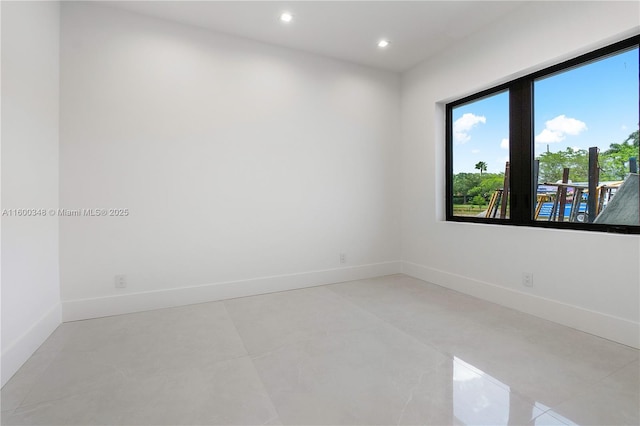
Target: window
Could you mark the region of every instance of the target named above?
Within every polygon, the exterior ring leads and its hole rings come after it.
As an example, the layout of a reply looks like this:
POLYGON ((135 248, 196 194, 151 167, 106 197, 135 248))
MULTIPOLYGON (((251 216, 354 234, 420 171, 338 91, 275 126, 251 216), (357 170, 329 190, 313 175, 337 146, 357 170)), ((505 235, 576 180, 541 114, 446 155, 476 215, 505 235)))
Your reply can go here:
POLYGON ((508 217, 508 208, 507 197, 503 196, 503 188, 509 187, 509 173, 505 170, 509 160, 509 91, 501 91, 452 108, 452 134, 453 180, 452 185, 453 213, 458 216, 504 218, 508 217))
POLYGON ((640 183, 638 179, 640 105, 639 70, 639 49, 640 35, 502 85, 450 103, 446 107, 447 161, 447 220, 549 227, 630 233, 640 233, 640 183))

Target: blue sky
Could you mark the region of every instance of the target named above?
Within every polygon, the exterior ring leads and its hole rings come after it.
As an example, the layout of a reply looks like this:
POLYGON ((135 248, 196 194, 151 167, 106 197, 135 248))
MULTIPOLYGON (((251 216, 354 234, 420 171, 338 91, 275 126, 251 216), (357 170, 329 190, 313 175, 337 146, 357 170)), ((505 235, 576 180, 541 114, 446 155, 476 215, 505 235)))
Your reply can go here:
MULTIPOLYGON (((534 132, 536 139, 536 156, 548 149, 553 153, 568 147, 586 149, 597 145, 603 152, 612 143, 622 142, 632 132, 638 129, 639 89, 638 85, 639 65, 638 48, 612 56, 536 81, 534 87, 534 132)), ((488 164, 488 172, 503 172, 509 153, 507 147, 509 130, 508 119, 508 92, 503 92, 474 102, 456 107, 453 111, 454 131, 453 151, 454 173, 465 172, 478 172, 473 166, 481 160, 488 164)))

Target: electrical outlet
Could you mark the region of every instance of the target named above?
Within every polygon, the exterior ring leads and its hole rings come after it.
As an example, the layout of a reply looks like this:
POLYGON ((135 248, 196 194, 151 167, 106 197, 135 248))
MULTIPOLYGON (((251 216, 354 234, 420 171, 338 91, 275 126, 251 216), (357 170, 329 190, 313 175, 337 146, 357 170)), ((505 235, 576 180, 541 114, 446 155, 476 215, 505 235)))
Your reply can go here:
POLYGON ((126 275, 116 275, 115 278, 115 287, 118 288, 126 288, 127 284, 126 279, 126 275))
POLYGON ((533 287, 533 273, 531 272, 523 272, 522 277, 522 282, 523 286, 528 287, 533 287))
POLYGON ((346 253, 340 253, 340 264, 346 264, 347 260, 346 253))

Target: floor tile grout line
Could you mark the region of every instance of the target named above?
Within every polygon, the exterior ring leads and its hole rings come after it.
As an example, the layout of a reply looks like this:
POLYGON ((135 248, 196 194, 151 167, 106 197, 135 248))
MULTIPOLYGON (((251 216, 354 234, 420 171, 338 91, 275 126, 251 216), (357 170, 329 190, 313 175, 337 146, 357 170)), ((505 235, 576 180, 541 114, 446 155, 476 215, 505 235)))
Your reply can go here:
MULTIPOLYGON (((39 378, 43 376, 49 368, 52 363, 62 354, 68 354, 72 353, 79 354, 85 354, 88 356, 94 356, 97 350, 75 350, 71 351, 57 350, 55 351, 48 351, 44 353, 52 353, 51 359, 47 362, 47 366, 36 376, 25 395, 21 400, 20 404, 11 410, 2 410, 6 412, 10 411, 12 415, 20 414, 20 408, 31 407, 36 407, 44 404, 48 404, 64 400, 75 397, 81 394, 82 392, 73 393, 71 394, 44 400, 28 404, 23 404, 36 386, 39 378)), ((251 362, 251 357, 246 349, 243 339, 239 334, 233 320, 223 304, 223 308, 226 314, 243 346, 244 354, 226 357, 213 362, 214 365, 234 360, 246 358, 251 362)), ((118 373, 123 375, 126 381, 127 377, 118 366, 109 363, 101 362, 96 364, 114 368, 118 373)), ((162 369, 157 372, 167 371, 173 369, 162 369)), ((35 352, 30 359, 37 354, 35 352)), ((92 389, 94 390, 101 388, 97 387, 92 389)))
MULTIPOLYGON (((424 347, 432 349, 437 353, 441 355, 446 359, 443 362, 454 360, 451 356, 439 350, 432 345, 423 342, 374 313, 364 308, 327 287, 335 284, 328 284, 315 287, 323 287, 338 298, 342 302, 352 309, 356 309, 373 317, 381 323, 379 324, 373 323, 365 325, 361 327, 351 328, 343 332, 359 332, 363 330, 376 328, 381 324, 391 328, 396 332, 409 338, 414 342, 424 347)), ((271 398, 268 388, 264 383, 257 368, 253 362, 257 359, 267 356, 291 345, 312 340, 322 335, 326 335, 328 331, 324 330, 313 333, 308 337, 285 343, 273 349, 263 353, 253 355, 249 354, 250 358, 267 394, 268 394, 280 421, 282 422, 282 418, 275 404, 271 398)), ((238 334, 241 338, 244 345, 244 340, 238 331, 235 323, 230 314, 228 314, 231 319, 238 334)), ((225 305, 225 310, 228 311, 225 305)))
MULTIPOLYGON (((88 390, 99 390, 102 386, 97 387, 88 389, 81 390, 77 392, 62 396, 53 398, 51 399, 47 399, 29 404, 22 404, 16 408, 14 414, 18 413, 19 408, 30 407, 34 407, 34 409, 39 406, 49 404, 60 401, 75 397, 82 394, 88 390)), ((118 374, 121 374, 125 380, 127 380, 126 376, 120 368, 114 365, 105 363, 99 363, 99 361, 96 365, 108 366, 114 368, 118 374)), ((88 354, 92 357, 97 351, 68 351, 65 353, 84 353, 88 354)), ((29 392, 25 397, 22 402, 28 397, 34 387, 36 383, 34 383, 29 392)), ((47 370, 49 366, 38 376, 39 378, 47 370)), ((63 352, 58 350, 56 357, 63 352)), ((53 359, 49 362, 52 363, 53 359)), ((33 411, 32 409, 27 411, 33 411)))
MULTIPOLYGON (((20 408, 32 407, 35 409, 39 406, 54 403, 76 397, 83 394, 83 391, 78 391, 78 392, 50 399, 48 399, 20 406, 12 410, 2 410, 5 412, 11 411, 11 415, 21 414, 20 408)), ((252 366, 255 368, 249 354, 244 354, 213 361, 211 365, 222 364, 230 361, 243 359, 244 358, 252 362, 252 366)), ((170 370, 176 370, 173 368, 169 369, 162 369, 156 372, 156 374, 170 370)), ((104 386, 100 386, 90 389, 92 390, 99 390, 104 386)), ((32 410, 26 410, 25 412, 34 411, 32 410)), ((88 351, 92 353, 96 351, 88 351)), ((272 400, 268 394, 270 401, 272 400)), ((110 365, 108 364, 100 364, 103 365, 110 365)), ((87 389, 83 390, 87 391, 87 389)))
MULTIPOLYGON (((292 341, 286 342, 270 350, 253 354, 248 355, 253 359, 259 359, 279 351, 289 346, 306 342, 308 342, 319 337, 328 335, 327 331, 319 331, 311 333, 307 337, 296 339, 292 341)), ((363 330, 372 329, 380 325, 378 324, 370 324, 346 330, 335 331, 331 334, 336 334, 350 332, 358 332, 363 330)))
MULTIPOLYGON (((239 331, 237 325, 234 320, 232 316, 227 308, 225 301, 223 299, 222 303, 225 313, 229 319, 237 335, 242 343, 244 349, 247 357, 253 368, 258 379, 262 385, 263 389, 271 404, 276 414, 278 420, 282 423, 282 418, 280 413, 273 399, 269 390, 264 382, 262 377, 258 369, 255 364, 253 359, 246 346, 246 342, 239 331)), ((266 424, 272 420, 272 418, 269 418, 262 424, 266 424)))
POLYGON ((443 351, 432 344, 423 342, 414 336, 385 319, 381 317, 377 314, 361 306, 337 292, 331 289, 328 289, 342 298, 347 302, 375 317, 384 323, 389 326, 422 345, 430 348, 449 359, 453 360, 453 356, 443 351))
MULTIPOLYGON (((35 376, 34 380, 30 380, 31 383, 28 387, 28 389, 20 400, 19 404, 12 410, 12 416, 20 408, 24 406, 28 406, 29 404, 25 405, 24 403, 32 392, 35 387, 37 383, 44 374, 48 369, 55 359, 60 355, 61 351, 51 351, 55 353, 51 357, 51 358, 46 364, 42 371, 35 376)), ((37 348, 36 351, 28 358, 27 362, 32 361, 33 357, 37 355, 37 348)), ((20 371, 18 370, 16 374, 20 371)))
MULTIPOLYGON (((438 353, 442 355, 447 359, 453 358, 452 354, 448 352, 443 352, 440 347, 427 341, 423 341, 419 338, 415 337, 414 333, 418 334, 420 323, 416 323, 416 326, 407 327, 408 331, 390 320, 386 319, 379 315, 373 310, 367 309, 366 299, 356 297, 351 300, 348 295, 344 295, 337 291, 336 284, 315 286, 317 287, 325 287, 332 294, 336 296, 336 307, 345 302, 345 308, 365 314, 373 319, 370 324, 359 327, 348 329, 339 329, 334 333, 349 332, 360 333, 364 330, 384 326, 388 327, 395 332, 408 337, 413 341, 418 343, 423 347, 431 348, 438 353), (363 306, 358 302, 365 302, 363 306)), ((304 342, 331 333, 325 325, 321 330, 310 333, 304 333, 303 338, 286 343, 277 347, 277 348, 254 357, 247 349, 247 343, 239 331, 238 326, 234 320, 226 303, 227 301, 222 300, 222 308, 229 319, 233 328, 241 343, 244 350, 244 354, 225 358, 214 363, 224 362, 236 359, 248 358, 262 385, 264 390, 268 397, 277 416, 271 418, 266 421, 267 423, 276 419, 281 421, 279 412, 271 396, 270 391, 266 386, 259 371, 256 367, 255 360, 263 356, 267 356, 286 347, 299 342, 304 342)), ((27 386, 28 390, 19 405, 14 409, 2 411, 11 415, 20 414, 20 407, 28 407, 40 405, 68 398, 69 396, 41 402, 33 404, 23 405, 24 401, 37 385, 38 381, 50 368, 52 362, 59 357, 65 352, 61 350, 52 351, 51 359, 45 363, 45 367, 38 373, 34 375, 36 379, 30 382, 34 384, 27 386)), ((590 383, 587 383, 586 390, 572 394, 553 406, 556 407, 580 397, 602 385, 603 381, 638 362, 638 358, 626 362, 608 373, 590 383)), ((558 417, 565 418, 548 407, 543 411, 532 419, 533 420, 547 413, 550 416, 564 423, 568 419, 562 420, 558 417)), ((534 401, 534 399, 523 393, 521 395, 526 397, 530 401, 534 401)), ((346 321, 345 324, 353 323, 355 321, 346 321)), ((483 325, 483 328, 491 329, 489 326, 483 325)), ((86 352, 93 353, 98 352, 93 350, 86 352)), ((85 351, 73 351, 71 352, 81 353, 85 351)), ((36 351, 32 356, 38 355, 36 351)), ((391 284, 386 287, 393 287, 391 284)), ((424 292, 420 290, 420 295, 424 292)), ((427 335, 425 340, 429 340, 427 335)), ((399 291, 403 291, 400 287, 399 291)), ((300 289, 303 291, 307 289, 300 289)), ((238 319, 238 312, 236 316, 238 319)), ((50 352, 43 352, 47 354, 50 352)))
MULTIPOLYGON (((334 295, 338 297, 341 302, 346 304, 349 308, 358 310, 375 318, 380 323, 373 323, 364 325, 360 327, 350 328, 346 330, 337 331, 334 333, 347 332, 358 332, 369 329, 374 329, 382 325, 389 327, 395 332, 408 338, 415 343, 423 347, 432 349, 437 353, 441 355, 446 359, 441 362, 448 362, 454 360, 451 356, 439 350, 432 345, 421 341, 388 321, 380 317, 376 314, 366 309, 327 287, 335 284, 319 285, 318 287, 324 287, 334 295)), ((265 352, 253 355, 249 355, 252 361, 274 353, 294 344, 310 341, 322 335, 327 335, 327 330, 312 333, 307 337, 295 340, 291 342, 287 342, 275 348, 265 352)), ((278 415, 280 421, 283 421, 274 402, 274 407, 278 415)), ((433 370, 431 369, 426 372, 421 372, 422 376, 433 370)), ((267 391, 267 387, 264 386, 267 391)))
POLYGON ((569 426, 569 424, 553 415, 554 414, 558 414, 551 408, 547 408, 549 409, 545 410, 540 414, 536 416, 532 419, 531 420, 535 425, 535 420, 546 414, 552 417, 559 422, 566 426, 569 426))
POLYGON ((221 301, 221 304, 224 310, 226 316, 229 320, 231 323, 236 334, 240 340, 242 344, 242 346, 246 355, 249 355, 249 351, 247 349, 246 344, 244 340, 238 330, 237 326, 234 321, 232 316, 229 312, 225 303, 225 301, 221 301))
POLYGON ((557 414, 554 410, 563 404, 567 403, 587 394, 595 389, 601 387, 602 382, 608 378, 614 375, 633 364, 639 362, 637 358, 636 360, 631 361, 603 377, 593 382, 586 384, 588 385, 579 392, 574 394, 555 404, 548 410, 557 414))
POLYGON ((620 367, 606 376, 599 380, 599 381, 603 381, 624 369, 630 366, 635 363, 638 363, 640 369, 640 361, 639 359, 635 359, 620 367))
MULTIPOLYGON (((326 330, 321 330, 310 333, 305 337, 298 338, 291 341, 285 342, 278 346, 263 352, 252 353, 245 348, 247 352, 252 359, 257 359, 280 350, 293 344, 309 341, 323 335, 327 335, 330 332, 326 330)), ((328 288, 325 288, 331 295, 336 297, 342 303, 346 303, 347 307, 353 310, 356 309, 367 316, 371 316, 377 321, 390 325, 388 322, 353 302, 347 299, 328 288)), ((380 325, 372 322, 372 323, 333 332, 331 333, 336 333, 358 331, 376 327, 380 325)), ((326 287, 335 284, 326 284, 313 287, 315 289, 326 287)), ((296 289, 294 290, 285 290, 278 293, 284 293, 291 291, 306 290, 304 289, 296 289)), ((254 297, 259 297, 263 295, 251 296, 254 297)), ((232 318, 230 312, 228 317, 232 318)), ((233 326, 236 326, 235 321, 233 326)))
POLYGON ((402 272, 399 273, 393 275, 401 275, 426 283, 426 284, 438 287, 447 292, 450 292, 491 305, 511 311, 529 318, 534 318, 553 326, 559 326, 563 328, 567 328, 577 333, 608 342, 615 345, 622 346, 640 353, 640 348, 636 348, 613 340, 572 327, 543 317, 532 314, 495 302, 488 300, 457 290, 412 276, 402 272))
POLYGON ((75 393, 73 394, 67 395, 51 399, 49 399, 37 402, 31 404, 23 405, 15 409, 13 415, 22 414, 28 412, 34 411, 41 406, 51 404, 60 401, 75 397, 81 393, 75 393), (32 407, 34 408, 29 410, 20 411, 20 408, 27 408, 32 407))
MULTIPOLYGON (((553 321, 530 314, 492 302, 482 299, 426 281, 418 279, 402 273, 393 275, 397 276, 405 276, 424 283, 428 285, 432 285, 440 288, 445 292, 450 292, 458 294, 466 298, 472 299, 484 304, 492 305, 509 310, 526 317, 544 321, 546 323, 556 326, 569 329, 574 332, 607 342, 608 343, 618 346, 624 346, 640 354, 640 350, 635 348, 624 345, 577 329, 554 322, 553 321)), ((329 288, 332 291, 346 300, 356 305, 367 312, 371 314, 390 324, 393 324, 388 321, 380 317, 375 313, 361 306, 333 289, 329 288)), ((339 285, 343 283, 336 283, 332 284, 327 284, 323 286, 330 287, 339 285)), ((428 293, 428 289, 421 289, 418 293, 428 293)), ((490 330, 490 328, 485 324, 480 324, 484 328, 490 330)), ((640 357, 630 362, 638 361, 640 357)), ((453 312, 454 314, 458 315, 458 312, 453 312)), ((606 375, 603 379, 610 375, 606 375)), ((355 280, 358 281, 365 281, 363 280, 355 280)), ((624 368, 625 366, 619 368, 624 368)))
MULTIPOLYGON (((454 360, 455 356, 448 352, 431 343, 424 342, 414 336, 410 333, 399 327, 393 323, 381 317, 377 314, 359 305, 355 302, 347 298, 335 290, 328 288, 332 291, 350 303, 374 316, 391 327, 421 344, 425 346, 433 349, 442 355, 449 359, 454 360)), ((520 397, 529 401, 535 401, 537 400, 520 389, 514 388, 514 389, 520 396, 520 397)), ((326 286, 332 286, 335 284, 330 284, 326 286)), ((547 411, 552 410, 550 407, 547 411)), ((571 397, 566 400, 572 399, 571 397)), ((533 406, 535 404, 529 404, 533 406)), ((482 326, 484 328, 488 327, 482 326)), ((567 402, 566 401, 560 403, 567 402)))

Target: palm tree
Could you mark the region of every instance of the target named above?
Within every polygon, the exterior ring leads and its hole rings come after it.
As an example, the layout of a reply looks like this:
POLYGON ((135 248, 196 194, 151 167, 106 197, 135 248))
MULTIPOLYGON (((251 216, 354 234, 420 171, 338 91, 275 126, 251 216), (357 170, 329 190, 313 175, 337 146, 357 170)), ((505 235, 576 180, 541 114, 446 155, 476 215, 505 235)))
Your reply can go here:
POLYGON ((483 172, 487 170, 487 163, 482 161, 480 161, 475 165, 475 169, 481 170, 480 171, 481 176, 483 172))

